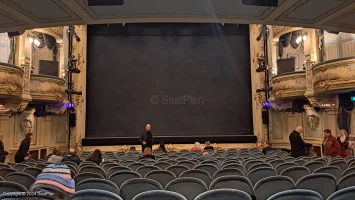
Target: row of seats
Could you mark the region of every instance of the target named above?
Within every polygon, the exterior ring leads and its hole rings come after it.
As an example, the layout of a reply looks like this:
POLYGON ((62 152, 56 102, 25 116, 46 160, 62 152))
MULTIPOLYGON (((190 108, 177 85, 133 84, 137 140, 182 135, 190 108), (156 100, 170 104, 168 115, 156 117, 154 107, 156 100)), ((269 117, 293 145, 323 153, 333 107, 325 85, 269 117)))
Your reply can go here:
MULTIPOLYGON (((143 182, 154 181, 159 184, 163 190, 171 183, 178 182, 185 179, 194 179, 196 184, 196 180, 205 185, 208 190, 214 190, 217 185, 223 182, 233 181, 237 183, 243 183, 245 188, 234 188, 245 192, 246 188, 249 188, 248 195, 253 196, 257 194, 255 190, 259 180, 263 178, 272 178, 281 179, 285 178, 292 182, 292 189, 298 186, 298 182, 304 179, 308 179, 308 176, 326 173, 335 179, 335 191, 338 184, 338 189, 342 189, 336 181, 341 179, 341 174, 347 173, 343 178, 350 181, 353 178, 351 168, 348 169, 335 166, 334 163, 346 163, 346 167, 350 166, 355 158, 299 158, 295 159, 288 156, 288 153, 277 151, 265 155, 254 149, 255 150, 237 151, 212 152, 212 160, 201 161, 197 160, 201 157, 201 152, 180 152, 158 153, 158 161, 148 159, 136 161, 123 161, 117 158, 118 156, 113 153, 105 153, 105 161, 98 166, 94 163, 84 161, 79 166, 74 163, 66 162, 65 164, 71 168, 72 174, 77 185, 83 181, 92 180, 97 180, 108 181, 117 187, 114 191, 121 195, 122 187, 127 182, 135 179, 144 180, 143 182), (300 176, 292 169, 302 170, 308 172, 300 176), (299 166, 298 161, 303 161, 304 166, 299 166), (171 156, 175 156, 176 160, 171 160, 171 156)), ((47 164, 44 160, 32 161, 32 160, 22 164, 12 164, 6 167, 0 167, 14 170, 19 172, 10 176, 21 176, 22 172, 26 173, 35 178, 47 164), (36 173, 30 174, 29 171, 33 168, 36 173)), ((30 187, 32 179, 27 183, 21 183, 25 178, 10 181, 20 183, 26 188, 30 187)), ((344 181, 344 187, 349 187, 355 184, 344 181)), ((4 176, 4 180, 7 180, 7 176, 15 172, 13 171, 4 176)), ((310 179, 314 180, 314 176, 310 179)))

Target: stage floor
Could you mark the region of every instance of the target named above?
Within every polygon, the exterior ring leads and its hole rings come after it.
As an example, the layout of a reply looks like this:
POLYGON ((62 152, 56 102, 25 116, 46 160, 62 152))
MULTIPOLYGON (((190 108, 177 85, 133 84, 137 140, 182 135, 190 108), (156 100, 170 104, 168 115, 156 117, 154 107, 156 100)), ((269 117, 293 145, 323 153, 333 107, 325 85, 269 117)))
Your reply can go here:
MULTIPOLYGON (((257 141, 257 137, 254 135, 210 135, 206 136, 154 136, 153 141, 154 139, 154 144, 158 144, 163 141, 166 144, 194 144, 195 142, 199 142, 202 144, 209 140, 212 144, 217 143, 240 144, 255 144, 257 141)), ((138 137, 100 137, 96 138, 82 138, 82 147, 89 146, 102 146, 125 145, 141 145, 140 141, 138 137)))

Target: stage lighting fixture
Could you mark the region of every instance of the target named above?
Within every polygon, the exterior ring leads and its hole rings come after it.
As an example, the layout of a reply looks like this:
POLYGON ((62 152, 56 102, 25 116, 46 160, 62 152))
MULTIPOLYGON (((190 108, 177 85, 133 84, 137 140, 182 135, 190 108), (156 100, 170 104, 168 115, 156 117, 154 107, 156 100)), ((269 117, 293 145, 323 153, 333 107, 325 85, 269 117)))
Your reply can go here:
POLYGON ((263 25, 261 28, 260 34, 258 36, 256 40, 259 41, 260 41, 263 36, 266 37, 267 37, 268 33, 268 29, 266 25, 263 25))
POLYGON ((77 59, 76 60, 74 56, 70 57, 72 58, 69 58, 68 64, 69 66, 68 71, 72 73, 77 73, 77 74, 81 72, 80 69, 79 69, 76 67, 77 59))
POLYGON ((64 107, 68 110, 74 110, 75 105, 72 103, 67 103, 63 105, 65 106, 64 107))
POLYGON ((265 57, 262 57, 258 58, 258 61, 259 65, 257 69, 256 68, 256 72, 263 72, 267 70, 266 62, 266 58, 265 57))
POLYGON ((256 91, 257 93, 264 92, 268 92, 272 90, 272 87, 268 87, 268 88, 261 89, 257 89, 256 91))
POLYGON ((29 37, 29 42, 32 43, 33 43, 34 39, 31 37, 29 37))
POLYGON ((69 68, 69 72, 79 74, 81 72, 80 69, 76 68, 69 68))
POLYGON ((272 107, 272 102, 266 101, 262 103, 263 108, 264 108, 268 109, 272 107))
POLYGON ((81 91, 77 91, 66 89, 68 90, 65 90, 66 93, 70 95, 82 95, 82 92, 81 91))
POLYGON ((75 28, 72 26, 70 26, 69 29, 69 34, 71 34, 74 38, 75 36, 76 41, 79 42, 82 40, 80 38, 75 31, 75 28))

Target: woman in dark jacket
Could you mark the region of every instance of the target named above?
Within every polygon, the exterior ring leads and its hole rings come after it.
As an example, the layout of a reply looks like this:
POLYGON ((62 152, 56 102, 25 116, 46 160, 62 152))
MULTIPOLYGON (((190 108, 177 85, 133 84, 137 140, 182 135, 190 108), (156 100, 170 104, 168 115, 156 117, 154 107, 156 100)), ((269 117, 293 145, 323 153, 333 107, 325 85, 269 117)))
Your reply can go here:
POLYGON ((346 157, 350 156, 349 145, 349 138, 347 132, 343 129, 339 131, 340 136, 336 139, 338 139, 338 142, 340 146, 340 156, 344 158, 345 157, 346 157))
POLYGON ((18 151, 16 152, 15 157, 15 161, 16 163, 20 163, 28 159, 29 157, 29 152, 28 154, 30 147, 31 139, 33 134, 31 133, 27 133, 25 139, 22 140, 18 151))
POLYGON ((2 136, 0 136, 0 163, 4 163, 7 155, 8 155, 8 152, 4 150, 4 145, 2 141, 2 136))

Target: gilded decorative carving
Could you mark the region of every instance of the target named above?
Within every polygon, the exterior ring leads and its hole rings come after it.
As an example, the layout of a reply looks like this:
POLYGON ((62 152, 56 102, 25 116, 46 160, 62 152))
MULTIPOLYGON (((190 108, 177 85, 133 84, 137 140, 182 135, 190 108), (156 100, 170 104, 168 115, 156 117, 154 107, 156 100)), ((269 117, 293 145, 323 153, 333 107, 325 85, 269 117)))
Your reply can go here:
POLYGON ((59 37, 59 38, 63 39, 63 31, 64 27, 63 26, 61 27, 53 27, 45 28, 37 29, 38 32, 42 32, 53 36, 55 37, 59 37))
POLYGON ((309 58, 306 62, 306 69, 307 85, 307 90, 312 90, 313 88, 313 82, 312 71, 313 63, 309 58))
POLYGON ((66 84, 64 79, 59 79, 55 77, 51 78, 52 77, 47 77, 32 75, 31 78, 30 92, 33 99, 33 100, 38 101, 51 101, 62 102, 66 97, 65 88, 66 90, 66 84))
POLYGON ((272 26, 273 35, 275 36, 279 36, 278 37, 282 35, 283 34, 293 31, 294 27, 280 26, 272 26))
POLYGON ((303 96, 306 91, 306 74, 304 73, 294 73, 292 74, 280 75, 272 78, 271 81, 273 88, 272 92, 275 99, 297 97, 303 96))
POLYGON ((22 93, 23 87, 23 76, 24 72, 21 68, 14 66, 10 66, 12 65, 6 66, 9 64, 1 64, 0 62, 0 95, 11 96, 16 96, 20 97, 22 93))
POLYGON ((316 92, 322 92, 332 90, 340 90, 352 88, 355 86, 355 58, 349 59, 336 60, 333 62, 329 61, 315 65, 312 70, 313 76, 313 87, 316 92))
MULTIPOLYGON (((20 142, 24 139, 26 134, 28 133, 32 133, 33 123, 31 119, 27 118, 24 118, 26 119, 22 119, 19 123, 19 128, 21 129, 17 132, 16 133, 16 137, 14 142, 15 146, 19 146, 20 142)), ((36 141, 34 140, 33 139, 32 144, 36 141)))
POLYGON ((319 128, 320 122, 320 117, 319 117, 315 115, 311 114, 312 115, 308 115, 307 118, 307 124, 311 130, 315 131, 319 128))

